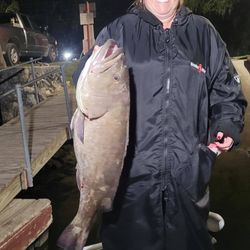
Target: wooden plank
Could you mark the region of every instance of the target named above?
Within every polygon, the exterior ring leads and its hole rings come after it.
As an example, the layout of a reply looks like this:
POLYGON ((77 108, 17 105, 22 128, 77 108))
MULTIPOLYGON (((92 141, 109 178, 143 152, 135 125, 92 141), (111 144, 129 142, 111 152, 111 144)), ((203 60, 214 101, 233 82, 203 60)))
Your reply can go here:
POLYGON ((79 4, 79 12, 82 13, 90 12, 94 12, 94 18, 96 14, 96 7, 95 2, 87 2, 89 3, 79 4))
POLYGON ((41 199, 37 200, 31 199, 14 199, 0 214, 0 250, 20 250, 25 249, 33 242, 48 228, 52 221, 52 210, 50 202, 48 199, 41 199))
POLYGON ((33 175, 36 175, 40 170, 47 162, 48 160, 52 158, 52 157, 58 150, 66 141, 68 138, 68 133, 66 129, 64 129, 64 130, 56 136, 50 144, 45 147, 44 148, 36 158, 32 161, 32 165, 33 175))
POLYGON ((81 25, 94 24, 94 17, 93 13, 80 13, 80 23, 81 25))
POLYGON ((18 175, 13 178, 1 189, 0 196, 0 211, 2 211, 12 200, 22 189, 25 189, 25 186, 22 186, 22 182, 21 175, 18 175))
MULTIPOLYGON (((57 151, 65 142, 67 139, 67 132, 65 128, 61 133, 59 133, 55 139, 54 137, 49 144, 45 145, 43 145, 44 148, 31 163, 32 163, 32 168, 33 176, 35 176, 41 169, 46 163, 57 151)), ((22 183, 22 179, 23 177, 20 169, 20 173, 14 177, 6 179, 7 184, 5 184, 5 188, 1 190, 0 195, 0 211, 18 194, 21 190, 26 188, 24 187, 22 183)), ((3 176, 8 176, 6 172, 3 176)), ((25 163, 23 163, 19 165, 23 165, 25 163)))
MULTIPOLYGON (((39 104, 35 107, 31 108, 29 112, 25 114, 25 124, 26 122, 28 140, 32 166, 33 176, 35 176, 45 164, 65 142, 68 138, 68 133, 67 129, 68 125, 68 121, 63 93, 62 94, 47 99, 47 100, 39 104)), ((14 119, 0 127, 0 137, 1 141, 0 148, 1 153, 0 158, 0 211, 23 189, 27 188, 24 180, 26 175, 24 170, 25 166, 23 149, 22 144, 19 124, 18 120, 14 119)), ((74 108, 75 105, 75 99, 72 103, 74 108)))

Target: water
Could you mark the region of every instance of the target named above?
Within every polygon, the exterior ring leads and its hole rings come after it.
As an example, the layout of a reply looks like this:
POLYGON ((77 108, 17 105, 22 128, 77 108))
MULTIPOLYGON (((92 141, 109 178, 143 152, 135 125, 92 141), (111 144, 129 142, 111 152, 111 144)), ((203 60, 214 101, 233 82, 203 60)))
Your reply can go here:
MULTIPOLYGON (((221 232, 214 234, 218 242, 215 246, 215 250, 246 250, 250 249, 250 237, 249 239, 250 228, 250 151, 241 148, 234 152, 226 153, 222 156, 218 158, 217 162, 214 168, 210 189, 211 193, 211 210, 222 215, 225 220, 225 227, 221 232)), ((61 232, 68 224, 74 216, 78 207, 79 193, 75 179, 75 158, 71 141, 64 145, 46 165, 34 179, 34 187, 22 192, 18 197, 27 198, 47 198, 51 200, 53 212, 53 222, 50 228, 49 235, 48 249, 53 250, 60 249, 56 247, 56 240, 61 232)), ((99 241, 98 234, 99 224, 96 222, 89 237, 88 244, 93 244, 99 241)))
POLYGON ((217 250, 250 250, 250 236, 249 238, 250 230, 250 157, 249 150, 239 150, 235 152, 226 153, 220 158, 218 160, 215 166, 210 186, 211 196, 211 210, 220 213, 225 220, 225 226, 223 230, 215 235, 215 236, 218 241, 215 248, 217 250))
MULTIPOLYGON (((18 195, 18 198, 47 198, 51 200, 53 215, 53 221, 51 227, 50 225, 49 234, 48 249, 52 250, 61 249, 56 246, 56 241, 63 229, 70 223, 77 211, 79 198, 79 192, 76 184, 75 175, 75 168, 76 162, 71 140, 63 146, 38 174, 34 179, 34 187, 22 192, 18 195)), ((87 244, 93 244, 99 242, 98 234, 99 224, 95 223, 89 236, 87 244)))

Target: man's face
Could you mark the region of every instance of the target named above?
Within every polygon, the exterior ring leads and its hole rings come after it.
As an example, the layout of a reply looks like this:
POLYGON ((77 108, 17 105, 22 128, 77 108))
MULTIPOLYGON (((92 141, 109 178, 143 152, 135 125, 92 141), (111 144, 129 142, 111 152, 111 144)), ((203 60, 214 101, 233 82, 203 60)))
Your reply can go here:
POLYGON ((179 5, 180 1, 181 0, 145 0, 143 1, 146 8, 160 20, 165 19, 168 17, 171 17, 176 11, 179 5))

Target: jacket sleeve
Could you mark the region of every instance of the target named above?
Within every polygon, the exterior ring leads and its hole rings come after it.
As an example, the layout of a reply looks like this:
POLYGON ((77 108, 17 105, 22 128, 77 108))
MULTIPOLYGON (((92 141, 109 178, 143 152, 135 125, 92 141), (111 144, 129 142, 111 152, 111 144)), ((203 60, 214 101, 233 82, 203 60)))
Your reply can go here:
POLYGON ((240 132, 242 131, 244 124, 244 116, 245 110, 247 103, 244 97, 241 89, 241 85, 239 76, 234 68, 229 55, 225 47, 224 49, 221 50, 221 55, 217 55, 219 59, 219 63, 213 61, 212 63, 217 66, 216 73, 212 82, 210 92, 210 140, 213 141, 215 140, 217 132, 221 131, 226 136, 233 138, 235 145, 239 144, 240 138, 240 132))
POLYGON ((83 70, 84 66, 88 59, 91 55, 93 51, 95 45, 96 45, 100 46, 104 44, 107 39, 109 39, 109 36, 107 27, 106 27, 102 29, 102 30, 97 37, 94 45, 81 59, 77 67, 76 71, 72 74, 73 82, 76 86, 77 84, 77 82, 82 70, 83 70))

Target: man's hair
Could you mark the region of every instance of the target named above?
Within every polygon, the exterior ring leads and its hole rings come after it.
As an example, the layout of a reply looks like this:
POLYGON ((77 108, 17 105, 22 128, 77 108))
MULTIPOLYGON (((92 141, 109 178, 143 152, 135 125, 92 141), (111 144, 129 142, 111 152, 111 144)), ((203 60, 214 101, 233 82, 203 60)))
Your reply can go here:
POLYGON ((143 0, 135 0, 133 4, 134 6, 143 7, 143 0))

